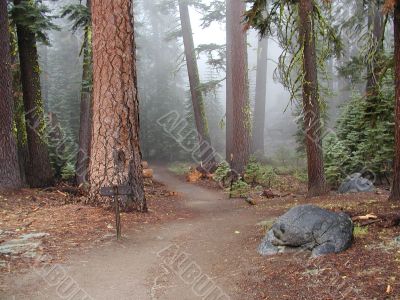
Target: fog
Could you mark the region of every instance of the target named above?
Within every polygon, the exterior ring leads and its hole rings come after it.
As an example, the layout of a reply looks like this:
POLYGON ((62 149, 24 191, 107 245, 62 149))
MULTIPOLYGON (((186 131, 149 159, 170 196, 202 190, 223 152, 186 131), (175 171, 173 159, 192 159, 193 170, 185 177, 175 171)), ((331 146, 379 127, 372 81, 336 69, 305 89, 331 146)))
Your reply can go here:
MULTIPOLYGON (((143 1, 135 1, 135 24, 137 51, 137 69, 139 86, 142 151, 145 158, 169 161, 186 160, 188 156, 167 133, 163 132, 163 128, 157 125, 157 120, 172 111, 176 111, 189 122, 189 126, 194 127, 190 98, 188 77, 183 55, 183 44, 180 36, 174 36, 180 25, 178 11, 162 11, 159 7, 159 1, 143 1)), ((39 48, 42 73, 42 89, 47 111, 56 113, 65 132, 76 142, 78 137, 80 92, 82 77, 82 59, 80 55, 82 43, 82 31, 71 32, 71 21, 59 18, 54 21, 60 27, 60 31, 49 31, 50 46, 41 45, 39 48)), ((271 158, 284 151, 294 153, 296 147, 295 134, 297 129, 294 104, 290 102, 289 94, 274 75, 278 59, 282 51, 273 38, 269 38, 265 129, 265 155, 271 158)), ((211 93, 205 95, 207 106, 207 115, 213 144, 216 150, 223 156, 225 135, 224 121, 225 111, 225 82, 221 81, 219 86, 211 93)), ((220 45, 225 45, 225 24, 213 22, 209 28, 202 28, 202 13, 190 7, 190 14, 195 46, 214 43, 220 45)), ((254 30, 248 30, 249 89, 251 109, 254 109, 257 61, 257 45, 259 37, 254 30)), ((213 69, 207 62, 207 56, 203 53, 198 56, 199 73, 202 83, 212 79, 221 79, 225 76, 224 72, 213 69)), ((79 2, 62 0, 57 2, 46 1, 52 11, 59 13, 66 4, 79 2)))

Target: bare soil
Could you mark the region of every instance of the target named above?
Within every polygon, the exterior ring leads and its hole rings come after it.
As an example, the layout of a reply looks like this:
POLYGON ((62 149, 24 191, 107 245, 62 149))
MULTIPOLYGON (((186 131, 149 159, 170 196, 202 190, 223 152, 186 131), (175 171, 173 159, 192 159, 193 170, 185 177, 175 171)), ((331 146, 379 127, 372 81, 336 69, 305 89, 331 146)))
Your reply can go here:
MULTIPOLYGON (((234 299, 400 299, 399 269, 400 265, 400 246, 394 243, 394 238, 400 235, 399 227, 395 223, 395 214, 400 212, 400 204, 387 202, 388 193, 384 189, 377 192, 353 195, 330 195, 309 200, 295 191, 284 197, 269 199, 254 195, 256 205, 250 205, 242 199, 228 199, 226 194, 206 182, 201 185, 188 183, 160 167, 155 169, 156 180, 166 185, 147 186, 151 211, 148 215, 136 214, 123 215, 123 240, 117 243, 113 237, 114 229, 107 225, 113 224, 113 213, 104 209, 63 203, 63 196, 56 192, 43 195, 38 190, 37 201, 30 199, 33 191, 24 191, 10 195, 4 195, 0 202, 1 230, 32 232, 46 232, 51 234, 45 238, 43 252, 51 254, 55 261, 42 263, 48 267, 59 266, 64 272, 64 277, 72 280, 79 289, 94 299, 204 299, 181 270, 188 266, 195 266, 200 275, 208 276, 212 287, 234 299), (291 207, 302 203, 314 203, 329 209, 346 211, 352 216, 374 213, 379 217, 378 221, 362 228, 367 228, 358 231, 353 246, 342 254, 325 256, 317 259, 310 259, 308 254, 285 254, 261 258, 255 251, 266 229, 258 224, 262 221, 272 221, 291 207), (181 261, 169 261, 171 257, 181 257, 181 261), (170 250, 172 254, 165 255, 170 250)), ((2 269, 0 299, 66 299, 61 282, 48 280, 48 273, 38 272, 43 264, 35 264, 35 268, 26 269, 27 265, 15 263, 19 258, 9 259, 9 269, 2 269)))

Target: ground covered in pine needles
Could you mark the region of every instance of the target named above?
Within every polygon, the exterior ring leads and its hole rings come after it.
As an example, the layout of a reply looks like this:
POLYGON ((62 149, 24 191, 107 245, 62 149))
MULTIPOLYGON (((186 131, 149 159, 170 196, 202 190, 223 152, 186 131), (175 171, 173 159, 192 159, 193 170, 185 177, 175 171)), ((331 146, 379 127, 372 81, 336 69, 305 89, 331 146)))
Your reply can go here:
MULTIPOLYGON (((209 214, 200 214, 183 205, 182 200, 188 200, 159 183, 149 184, 145 187, 150 209, 149 214, 122 214, 123 234, 142 229, 149 224, 173 222, 180 219, 195 220, 212 234, 217 236, 233 229, 237 230, 229 243, 229 247, 216 246, 219 250, 212 254, 222 258, 212 266, 215 278, 226 278, 225 282, 232 299, 400 299, 400 226, 400 203, 388 202, 388 191, 383 187, 372 193, 339 195, 332 191, 328 196, 305 199, 304 185, 287 176, 282 179, 282 185, 277 189, 251 193, 251 201, 240 202, 240 218, 230 214, 230 210, 221 211, 221 218, 226 218, 225 228, 208 228, 209 214), (334 211, 345 211, 355 220, 355 238, 352 247, 343 253, 311 259, 309 253, 283 254, 267 257, 260 257, 256 251, 258 245, 275 218, 282 214, 292 207, 303 203, 312 203, 334 211), (285 187, 286 183, 292 187, 288 192, 285 187), (368 215, 373 218, 360 218, 368 215)), ((14 193, 0 194, 0 246, 25 234, 44 233, 35 254, 44 255, 45 259, 55 263, 65 261, 78 251, 108 245, 115 242, 114 213, 103 208, 92 207, 84 205, 85 197, 75 193, 71 195, 64 187, 45 190, 24 190, 14 193)), ((0 279, 5 276, 11 278, 14 273, 29 269, 32 259, 23 255, 0 255, 0 279)), ((221 190, 220 186, 208 178, 199 178, 187 185, 200 185, 203 189, 221 190)), ((190 244, 193 240, 189 239, 182 242, 190 244)), ((180 176, 180 181, 186 181, 185 176, 180 176)), ((206 258, 198 263, 206 264, 206 258)))
MULTIPOLYGON (((260 192, 250 193, 249 209, 254 210, 255 215, 273 215, 277 217, 292 207, 301 204, 314 204, 329 210, 346 212, 353 220, 355 225, 354 240, 352 247, 343 253, 329 255, 314 259, 310 258, 310 253, 306 252, 295 254, 280 254, 268 257, 261 257, 254 252, 266 232, 273 223, 273 218, 260 223, 256 230, 248 228, 248 234, 244 235, 238 248, 237 256, 248 256, 245 262, 238 260, 237 265, 229 268, 248 271, 243 271, 235 282, 238 295, 244 299, 383 299, 400 299, 400 203, 388 201, 389 194, 388 187, 381 187, 372 193, 364 193, 340 195, 333 191, 326 196, 306 200, 305 193, 305 186, 290 176, 280 176, 281 188, 260 192), (284 187, 289 182, 292 186, 289 193, 284 187)), ((217 185, 211 180, 204 178, 199 180, 194 184, 215 189, 219 189, 217 185)))
MULTIPOLYGON (((252 254, 252 265, 258 267, 250 271, 237 282, 243 295, 251 295, 255 299, 400 299, 400 240, 395 240, 400 234, 398 213, 400 213, 400 204, 387 202, 388 193, 382 190, 377 193, 338 195, 334 194, 329 196, 316 198, 310 201, 303 198, 297 199, 273 199, 259 202, 257 210, 275 210, 279 214, 295 204, 312 203, 336 211, 344 211, 354 218, 372 213, 376 215, 378 219, 355 221, 355 238, 352 247, 343 253, 333 255, 329 255, 314 259, 309 258, 309 253, 289 254, 281 254, 269 257, 260 257, 252 254)), ((258 230, 243 240, 243 246, 253 252, 266 232, 265 226, 261 226, 258 230)))
MULTIPOLYGON (((115 240, 115 215, 113 210, 89 206, 84 204, 86 197, 74 189, 64 186, 59 186, 48 190, 32 189, 25 189, 15 192, 0 193, 0 284, 2 276, 9 276, 13 273, 26 270, 34 263, 40 262, 47 263, 56 263, 64 261, 77 251, 109 244, 115 240), (1 253, 2 245, 5 245, 11 241, 20 244, 20 248, 15 249, 18 253, 1 253), (39 238, 34 239, 29 243, 27 252, 22 237, 39 234, 39 238), (32 249, 28 250, 31 243, 33 245, 32 249)), ((176 193, 168 191, 163 184, 155 182, 148 182, 145 187, 148 204, 150 208, 148 213, 121 213, 122 235, 126 234, 146 225, 164 222, 190 216, 189 212, 178 208, 180 199, 176 193)))

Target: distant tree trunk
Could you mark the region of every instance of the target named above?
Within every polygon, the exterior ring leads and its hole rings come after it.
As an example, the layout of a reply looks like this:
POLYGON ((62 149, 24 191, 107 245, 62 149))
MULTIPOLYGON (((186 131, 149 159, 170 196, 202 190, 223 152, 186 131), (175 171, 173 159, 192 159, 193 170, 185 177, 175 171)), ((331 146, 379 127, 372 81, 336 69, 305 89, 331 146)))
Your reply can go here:
MULTIPOLYGON (((376 0, 370 2, 368 10, 368 28, 371 32, 373 45, 372 45, 376 50, 378 52, 383 49, 383 43, 382 36, 384 32, 383 29, 384 17, 376 0)), ((374 90, 375 86, 376 88, 377 81, 375 69, 377 67, 375 61, 372 62, 367 65, 367 79, 366 92, 368 93, 374 90)))
POLYGON ((252 151, 254 154, 263 156, 265 152, 264 151, 264 143, 266 108, 267 75, 268 57, 268 38, 266 37, 259 40, 258 45, 257 71, 255 104, 252 137, 253 142, 252 143, 253 147, 252 151))
POLYGON ((242 21, 246 6, 246 2, 239 0, 227 0, 226 4, 227 14, 227 93, 226 106, 227 112, 226 116, 227 144, 227 159, 230 163, 232 169, 239 174, 243 173, 248 162, 250 150, 250 130, 251 124, 249 102, 248 73, 247 50, 247 36, 242 21))
POLYGON ((231 0, 226 0, 226 113, 225 117, 226 121, 225 127, 226 131, 226 142, 225 140, 226 148, 226 161, 231 163, 233 154, 232 151, 233 127, 233 97, 232 93, 233 89, 232 72, 232 50, 234 46, 232 36, 233 30, 232 26, 234 21, 234 16, 232 15, 232 11, 231 0))
POLYGON ((304 124, 308 170, 308 196, 311 197, 320 195, 327 192, 324 172, 323 155, 322 149, 321 132, 320 105, 318 91, 317 66, 314 25, 313 16, 313 0, 300 0, 299 5, 300 27, 299 31, 301 44, 303 48, 303 71, 304 75, 303 84, 303 102, 304 124))
POLYGON ((10 43, 9 28, 7 6, 7 0, 0 0, 0 113, 1 111, 0 120, 0 189, 7 188, 19 188, 22 184, 18 162, 17 147, 13 131, 14 106, 13 102, 12 87, 11 59, 10 52, 10 43))
POLYGON ((147 211, 141 162, 141 154, 139 140, 139 109, 137 83, 134 32, 131 0, 116 0, 112 1, 98 0, 92 0, 93 52, 93 114, 92 135, 89 170, 89 180, 91 187, 91 199, 96 202, 110 201, 99 196, 99 189, 104 186, 128 185, 134 195, 123 200, 122 210, 129 211, 136 209, 140 211, 147 211))
MULTIPOLYGON (((85 29, 84 41, 83 50, 84 48, 83 57, 82 89, 81 92, 80 115, 79 144, 79 151, 77 156, 76 171, 76 180, 78 185, 86 183, 88 179, 87 173, 88 173, 91 137, 91 108, 92 90, 86 85, 92 80, 92 58, 91 51, 90 28, 90 24, 89 27, 85 29)), ((86 4, 89 10, 91 9, 91 0, 87 0, 86 4)))
POLYGON ((395 48, 394 52, 395 68, 395 103, 396 107, 395 110, 395 145, 394 172, 393 183, 390 198, 388 199, 393 200, 400 201, 400 3, 398 0, 394 12, 394 42, 395 48))
MULTIPOLYGON (((20 58, 21 76, 21 80, 23 91, 23 95, 25 114, 27 137, 29 156, 26 166, 26 177, 28 184, 32 187, 44 187, 53 184, 53 174, 49 159, 48 148, 46 141, 44 113, 43 108, 43 103, 41 95, 40 76, 40 69, 38 61, 38 55, 35 34, 29 28, 17 23, 18 48, 20 58)), ((28 0, 14 0, 14 4, 17 5, 28 0)))
MULTIPOLYGON (((376 0, 374 0, 369 3, 368 14, 368 28, 371 32, 372 38, 372 49, 378 57, 383 50, 384 18, 383 14, 379 5, 376 0)), ((376 56, 373 60, 368 63, 367 68, 367 82, 366 87, 367 111, 369 120, 375 121, 375 117, 371 119, 371 115, 374 115, 376 104, 378 100, 379 96, 378 84, 379 78, 378 78, 381 67, 379 64, 379 60, 376 56)))
POLYGON ((187 0, 179 0, 179 8, 183 39, 190 86, 191 95, 195 121, 198 137, 200 147, 199 150, 200 154, 199 157, 202 163, 202 167, 207 170, 208 170, 216 164, 214 151, 211 145, 211 142, 205 109, 203 94, 200 88, 200 78, 194 44, 189 11, 188 7, 187 0))

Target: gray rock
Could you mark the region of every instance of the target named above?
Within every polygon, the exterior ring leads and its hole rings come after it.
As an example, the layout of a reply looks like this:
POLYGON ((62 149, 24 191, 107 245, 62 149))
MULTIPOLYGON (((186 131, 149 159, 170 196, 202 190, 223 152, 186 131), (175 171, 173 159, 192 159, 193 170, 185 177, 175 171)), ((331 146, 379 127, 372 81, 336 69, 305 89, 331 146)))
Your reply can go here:
POLYGON ((13 256, 18 255, 29 258, 33 258, 37 256, 37 251, 41 245, 41 241, 40 239, 49 235, 48 233, 31 233, 29 234, 25 234, 18 237, 18 238, 7 241, 0 244, 0 254, 9 255, 13 256))
POLYGON ((283 252, 310 250, 314 257, 330 253, 337 253, 345 250, 351 246, 353 235, 353 221, 345 214, 328 211, 313 205, 302 205, 293 208, 277 219, 260 244, 258 251, 261 255, 271 255, 283 252))
POLYGON ((345 181, 341 184, 338 191, 343 194, 344 193, 350 193, 367 192, 371 192, 375 190, 373 183, 369 180, 361 176, 363 175, 359 173, 355 173, 350 176, 347 177, 345 181))

